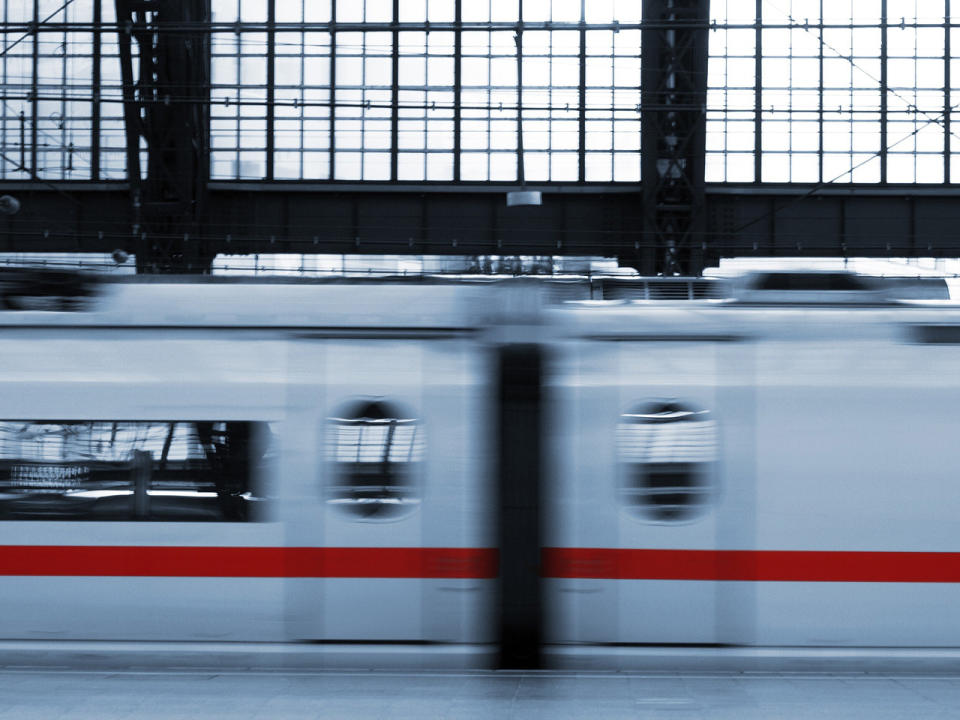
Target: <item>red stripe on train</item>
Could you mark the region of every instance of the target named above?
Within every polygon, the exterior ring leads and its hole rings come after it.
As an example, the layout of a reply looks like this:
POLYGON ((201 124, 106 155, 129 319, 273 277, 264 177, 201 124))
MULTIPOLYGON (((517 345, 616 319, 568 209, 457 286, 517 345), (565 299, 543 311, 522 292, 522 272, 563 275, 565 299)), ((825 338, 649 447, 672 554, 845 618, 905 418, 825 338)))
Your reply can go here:
POLYGON ((557 578, 667 580, 841 582, 960 583, 960 552, 882 552, 866 551, 690 550, 581 548, 543 548, 542 553, 542 573, 544 577, 557 578))
POLYGON ((498 550, 491 548, 363 548, 329 547, 322 548, 103 546, 0 546, 0 575, 41 576, 140 576, 163 577, 362 578, 463 578, 478 579, 495 578, 498 574, 498 550))
MULTIPOLYGON (((491 548, 334 548, 99 546, 0 546, 0 575, 41 576, 265 577, 286 578, 443 578, 489 579, 498 577, 498 550, 491 548)), ((551 578, 738 581, 871 582, 960 583, 960 553, 936 552, 679 550, 588 548, 543 548, 541 575, 551 578)))

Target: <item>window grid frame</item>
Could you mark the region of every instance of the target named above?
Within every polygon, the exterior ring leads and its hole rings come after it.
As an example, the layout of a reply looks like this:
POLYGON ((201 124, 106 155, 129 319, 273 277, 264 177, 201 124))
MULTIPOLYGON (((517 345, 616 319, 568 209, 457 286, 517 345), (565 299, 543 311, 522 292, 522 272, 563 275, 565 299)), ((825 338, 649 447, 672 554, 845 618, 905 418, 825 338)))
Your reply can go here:
MULTIPOLYGON (((432 20, 442 0, 425 0, 424 21, 400 22, 397 0, 380 5, 393 8, 389 21, 383 14, 367 23, 367 2, 360 22, 337 20, 337 0, 330 2, 328 21, 306 22, 307 2, 299 1, 301 22, 277 22, 277 0, 258 4, 267 9, 266 21, 249 22, 242 15, 247 0, 225 0, 236 6, 235 31, 220 17, 210 30, 223 37, 234 31, 237 41, 231 53, 212 47, 211 57, 234 56, 237 65, 230 90, 239 104, 233 117, 233 147, 226 148, 214 140, 226 117, 213 113, 212 179, 341 182, 369 181, 373 154, 390 155, 389 171, 372 182, 457 183, 519 181, 519 173, 497 175, 492 165, 520 151, 504 139, 512 133, 504 128, 499 149, 491 135, 529 113, 534 121, 540 111, 525 108, 524 94, 544 95, 547 111, 547 171, 535 183, 635 183, 616 172, 616 123, 622 116, 637 121, 629 109, 616 107, 616 76, 605 89, 591 84, 587 66, 609 56, 591 51, 589 32, 639 30, 638 23, 588 22, 589 10, 581 3, 579 22, 551 19, 525 23, 519 0, 511 16, 497 16, 494 0, 489 0, 465 23, 462 0, 454 0, 441 8, 442 22, 432 20), (402 92, 396 64, 405 58, 400 38, 404 32, 453 33, 453 100, 442 121, 444 129, 453 122, 453 147, 432 148, 428 137, 422 150, 403 149, 400 137, 402 92), (336 139, 339 110, 336 76, 338 53, 337 36, 344 33, 382 33, 395 39, 385 51, 395 65, 386 101, 360 90, 360 148, 338 148, 336 139), (289 89, 277 75, 278 37, 299 35, 303 49, 311 32, 328 33, 330 47, 309 56, 329 60, 329 83, 314 82, 316 103, 327 106, 327 142, 310 145, 307 139, 307 100, 298 110, 298 147, 280 147, 279 132, 291 118, 280 113, 278 97, 289 89), (463 70, 464 59, 486 58, 488 74, 494 61, 515 58, 498 43, 482 55, 471 54, 467 34, 481 31, 487 34, 549 32, 550 81, 544 89, 524 83, 512 110, 496 96, 511 89, 488 77, 486 85, 466 85, 463 70), (577 141, 563 151, 577 155, 577 172, 557 176, 553 126, 563 95, 575 86, 579 93, 575 107, 571 101, 569 121, 577 128, 577 141), (601 112, 610 112, 611 150, 592 150, 588 137, 601 112), (407 151, 423 154, 422 180, 400 180, 400 159, 407 151), (360 172, 350 178, 336 175, 338 152, 359 152, 360 172), (244 78, 243 59, 262 63, 269 80, 261 85, 244 78), (555 78, 553 62, 558 58, 577 58, 579 76, 555 78), (464 123, 484 120, 484 147, 470 147, 464 123), (367 147, 374 126, 383 121, 391 127, 386 147, 367 147), (612 166, 608 179, 592 179, 588 170, 593 153, 612 166), (432 177, 428 168, 432 155, 452 155, 452 169, 432 177), (564 30, 580 37, 580 47, 557 48, 553 37, 564 30), (588 100, 592 88, 612 93, 609 107, 593 107, 588 100), (297 171, 278 171, 280 152, 292 153, 288 158, 297 171), (469 98, 486 92, 487 108, 471 108, 469 98), (311 174, 306 167, 325 153, 327 166, 311 174), (226 172, 213 160, 232 156, 233 172, 226 172), (474 177, 463 167, 475 161, 487 167, 474 177), (257 171, 246 175, 240 165, 252 158, 257 171), (371 112, 388 106, 387 117, 371 112), (267 38, 262 48, 256 37, 267 38)), ((953 32, 960 32, 960 13, 952 13, 950 2, 921 4, 915 0, 871 0, 853 11, 855 0, 820 1, 819 18, 793 18, 794 0, 788 0, 784 16, 757 0, 753 20, 741 9, 711 20, 710 32, 753 31, 757 40, 752 54, 738 54, 728 48, 710 56, 725 63, 721 84, 712 84, 707 108, 708 132, 720 132, 718 143, 706 152, 708 161, 717 163, 707 182, 882 184, 901 184, 899 166, 904 163, 906 184, 957 184, 952 159, 960 150, 960 140, 953 133, 953 82, 960 74, 952 71, 953 32), (751 93, 739 86, 727 66, 732 59, 747 64, 752 57, 755 64, 752 119, 748 107, 734 108, 726 95, 731 91, 751 93), (791 42, 783 49, 763 36, 770 30, 811 33, 819 38, 816 54, 801 54, 791 42), (815 88, 805 87, 792 68, 796 59, 814 59, 818 75, 815 88), (764 82, 763 63, 782 59, 791 67, 784 83, 764 82), (752 154, 753 180, 729 179, 733 160, 747 162, 752 154), (771 137, 770 121, 784 122, 785 149, 763 146, 771 137), (826 68, 849 61, 852 80, 841 86, 826 68), (752 120, 754 126, 752 151, 730 142, 741 127, 745 134, 752 120), (825 50, 824 41, 849 35, 850 53, 825 50), (873 125, 879 125, 879 147, 853 145, 856 135, 874 135, 873 125), (816 149, 805 143, 797 122, 817 128, 816 149), (872 32, 880 37, 879 48, 857 49, 859 38, 872 32), (875 83, 853 66, 859 64, 874 66, 879 57, 879 75, 875 83), (815 108, 799 110, 795 99, 804 93, 816 94, 815 108), (852 138, 850 150, 834 148, 831 139, 837 133, 852 138), (847 92, 843 110, 832 110, 831 96, 847 92), (797 174, 794 162, 813 168, 806 158, 816 155, 816 169, 797 174), (915 85, 906 87, 897 73, 911 71, 915 85), (872 175, 848 171, 862 162, 872 175), (783 106, 770 110, 778 94, 787 99, 783 106), (779 176, 770 172, 777 163, 787 163, 779 176), (922 38, 943 35, 933 47, 922 38), (859 106, 872 93, 880 102, 859 106)), ((116 25, 109 0, 67 7, 47 27, 39 22, 47 10, 39 0, 32 0, 17 17, 10 0, 3 4, 3 47, 26 35, 20 46, 0 56, 0 69, 8 94, 13 90, 23 104, 26 141, 21 148, 19 113, 6 97, 0 116, 0 144, 9 160, 3 162, 0 179, 83 180, 124 179, 125 169, 119 138, 119 85, 108 67, 119 62, 115 39, 116 25), (69 62, 93 62, 92 79, 74 77, 69 62), (60 84, 47 82, 43 60, 60 67, 60 84), (58 105, 59 128, 48 122, 47 103, 58 105), (58 17, 80 25, 76 29, 63 26, 58 17), (57 41, 64 44, 64 55, 55 55, 57 41), (15 167, 24 153, 26 170, 15 167)), ((429 97, 424 102, 424 135, 430 136, 429 97)), ((299 79, 302 89, 309 79, 301 56, 299 79)), ((361 63, 366 74, 366 57, 378 56, 364 44, 361 63)), ((540 150, 525 142, 525 161, 540 150)), ((732 0, 714 0, 713 6, 727 10, 732 0)), ((616 65, 618 53, 615 43, 610 62, 616 65)), ((215 95, 225 88, 212 85, 215 95)), ((350 88, 340 88, 340 100, 350 88)))
MULTIPOLYGON (((752 179, 731 179, 728 164, 735 153, 728 148, 728 126, 736 120, 737 110, 726 103, 718 108, 714 96, 736 88, 725 76, 721 84, 709 81, 708 121, 707 182, 746 182, 759 185, 783 183, 800 184, 956 184, 960 177, 951 177, 951 155, 960 149, 960 138, 956 138, 951 123, 953 113, 951 73, 951 33, 960 28, 960 15, 952 15, 949 0, 938 6, 936 15, 922 15, 930 7, 911 0, 872 0, 876 17, 858 16, 853 1, 834 3, 841 9, 849 9, 848 21, 830 20, 824 13, 837 15, 838 9, 821 0, 819 16, 812 20, 792 17, 793 3, 789 1, 782 19, 763 17, 763 2, 756 0, 753 22, 718 17, 717 8, 728 9, 730 0, 712 2, 711 31, 752 28, 756 36, 754 102, 754 170, 752 179), (795 148, 798 138, 787 123, 801 119, 792 101, 799 85, 789 79, 779 86, 763 79, 763 61, 782 59, 791 65, 797 56, 818 60, 817 108, 804 118, 818 124, 817 150, 795 148), (792 36, 785 51, 764 52, 763 34, 770 30, 802 31, 817 35, 817 54, 795 55, 792 36), (793 159, 817 154, 816 176, 794 177, 793 159), (850 82, 837 83, 825 69, 830 63, 849 62, 850 82), (777 133, 786 148, 769 148, 771 130, 765 126, 772 118, 784 122, 788 130, 777 133), (849 33, 849 51, 832 52, 824 38, 849 33), (850 149, 831 149, 831 137, 845 124, 850 149), (913 72, 913 86, 907 87, 890 74, 900 64, 913 72), (857 50, 857 43, 871 30, 880 38, 874 48, 857 50), (920 40, 923 31, 943 38, 929 51, 920 40), (838 114, 827 97, 847 94, 846 107, 838 114), (890 36, 896 32, 909 36, 912 49, 903 50, 890 36), (873 107, 860 106, 868 92, 877 95, 873 107), (769 97, 779 93, 788 100, 775 108, 769 97), (942 72, 923 72, 920 67, 942 65, 942 72), (877 69, 875 76, 861 67, 869 60, 877 69), (721 143, 716 138, 718 124, 725 126, 721 143), (863 144, 870 137, 878 138, 873 147, 863 144), (909 169, 902 174, 896 169, 904 162, 909 169), (777 164, 783 166, 776 177, 771 171, 777 164), (862 132, 872 124, 878 129, 862 132)), ((736 57, 733 53, 710 53, 711 63, 736 57)))

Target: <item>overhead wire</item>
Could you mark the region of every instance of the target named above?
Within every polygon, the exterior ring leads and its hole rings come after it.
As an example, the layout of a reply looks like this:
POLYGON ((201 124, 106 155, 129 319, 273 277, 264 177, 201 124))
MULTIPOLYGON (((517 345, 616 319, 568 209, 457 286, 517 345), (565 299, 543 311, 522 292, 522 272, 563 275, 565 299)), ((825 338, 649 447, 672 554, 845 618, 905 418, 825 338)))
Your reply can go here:
MULTIPOLYGON (((828 180, 821 180, 802 194, 779 206, 775 206, 770 210, 739 225, 732 230, 730 234, 736 234, 772 217, 786 209, 794 206, 816 195, 825 187, 835 183, 852 174, 858 169, 879 158, 897 146, 915 137, 925 128, 933 124, 937 124, 947 129, 945 123, 948 113, 960 109, 960 101, 946 110, 942 110, 938 115, 930 116, 924 113, 927 118, 925 122, 915 126, 912 132, 884 146, 873 152, 865 153, 867 157, 851 166, 850 168, 828 180)), ((821 31, 820 42, 872 79, 882 86, 880 81, 858 66, 853 56, 845 56, 841 54, 834 48, 824 43, 821 31)), ((795 23, 799 29, 807 29, 796 22, 793 17, 787 14, 788 19, 795 23)), ((950 129, 950 136, 960 138, 959 136, 950 129)), ((950 152, 946 147, 943 152, 950 152)), ((891 90, 886 87, 887 93, 891 90)))
POLYGON ((63 11, 75 1, 73 0, 66 0, 60 7, 38 23, 30 23, 25 33, 19 38, 10 44, 4 47, 0 53, 0 58, 6 56, 11 50, 33 34, 39 32, 39 27, 45 24, 58 14, 63 11))

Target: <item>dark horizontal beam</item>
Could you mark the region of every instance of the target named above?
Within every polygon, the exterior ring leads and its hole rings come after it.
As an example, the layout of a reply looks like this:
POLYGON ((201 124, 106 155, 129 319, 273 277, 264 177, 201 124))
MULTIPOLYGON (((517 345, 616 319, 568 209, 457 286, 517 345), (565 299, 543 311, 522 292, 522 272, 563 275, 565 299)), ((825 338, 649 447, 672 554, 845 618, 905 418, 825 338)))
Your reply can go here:
MULTIPOLYGON (((217 192, 310 193, 368 193, 431 194, 436 193, 501 194, 518 189, 515 182, 476 182, 330 181, 292 180, 213 180, 208 183, 209 189, 217 192)), ((960 184, 887 184, 706 183, 706 192, 710 195, 742 195, 757 196, 816 197, 842 195, 863 197, 882 196, 921 196, 960 197, 960 184)), ((49 192, 84 193, 98 191, 128 191, 128 185, 123 181, 49 181, 0 180, 0 193, 35 192, 49 192)), ((642 186, 636 183, 590 183, 564 182, 534 183, 525 184, 524 189, 549 194, 639 194, 642 186)))
POLYGON ((960 207, 954 194, 920 194, 883 192, 869 195, 843 194, 815 195, 807 197, 776 194, 708 194, 708 231, 714 248, 724 257, 745 256, 770 257, 782 256, 871 257, 960 257, 960 207))
MULTIPOLYGON (((520 29, 525 31, 542 30, 576 30, 580 28, 620 31, 649 28, 670 29, 677 27, 676 21, 606 22, 548 21, 421 21, 393 23, 389 21, 347 22, 275 22, 278 31, 374 31, 396 27, 400 30, 451 31, 456 29, 506 31, 520 29)), ((885 24, 898 29, 960 27, 956 20, 938 21, 930 20, 906 21, 897 18, 894 22, 880 23, 876 21, 854 22, 806 22, 802 24, 788 21, 773 22, 763 21, 763 29, 799 29, 812 31, 827 30, 875 29, 885 24)), ((61 33, 65 31, 123 30, 126 26, 121 22, 45 22, 36 27, 29 21, 4 23, 0 33, 13 34, 38 31, 42 33, 61 33)), ((159 32, 263 32, 268 23, 264 21, 254 22, 206 22, 162 21, 155 24, 159 32)), ((755 29, 755 22, 724 22, 691 20, 683 23, 684 28, 723 29, 755 29)))
MULTIPOLYGON (((636 185, 598 189, 545 187, 542 206, 507 208, 504 194, 509 187, 411 189, 386 186, 355 191, 328 186, 304 188, 294 185, 238 184, 213 186, 197 238, 210 252, 246 253, 497 254, 630 256, 646 242, 640 225, 641 207, 636 185)), ((710 256, 911 256, 960 257, 960 187, 828 187, 811 194, 813 186, 708 186, 706 196, 707 230, 703 238, 710 256)), ((15 195, 22 205, 19 214, 0 217, 0 252, 105 252, 136 247, 130 232, 128 193, 122 184, 91 187, 79 183, 54 189, 36 184, 16 186, 9 182, 0 186, 0 193, 15 195)))

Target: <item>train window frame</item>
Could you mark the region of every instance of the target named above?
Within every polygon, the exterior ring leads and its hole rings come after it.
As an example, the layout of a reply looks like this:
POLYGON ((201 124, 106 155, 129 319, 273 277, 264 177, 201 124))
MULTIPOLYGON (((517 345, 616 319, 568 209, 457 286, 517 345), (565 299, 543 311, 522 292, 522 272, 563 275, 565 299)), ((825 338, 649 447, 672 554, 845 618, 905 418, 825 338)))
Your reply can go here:
POLYGON ((386 523, 407 519, 421 508, 423 500, 423 470, 426 459, 426 429, 424 420, 402 401, 382 396, 362 396, 339 402, 324 421, 324 476, 322 480, 325 504, 342 516, 356 522, 386 523), (406 447, 407 459, 390 459, 397 448, 402 453, 406 447), (374 476, 379 480, 386 479, 390 482, 371 483, 366 479, 374 476), (400 428, 404 430, 399 439, 397 433, 400 428), (367 480, 366 484, 358 484, 360 480, 367 480), (364 453, 368 459, 360 459, 364 453), (379 454, 380 460, 372 459, 379 454))
POLYGON ((670 398, 649 398, 632 403, 617 419, 615 438, 617 469, 617 499, 624 511, 634 518, 645 523, 674 526, 698 522, 708 515, 715 506, 719 491, 720 441, 720 425, 714 412, 693 400, 670 398), (634 459, 641 452, 657 452, 661 458, 676 458, 676 444, 653 449, 648 445, 637 448, 637 441, 643 442, 644 435, 654 436, 653 432, 642 432, 639 428, 671 427, 675 436, 683 423, 690 423, 689 429, 693 430, 693 442, 687 440, 680 453, 687 452, 687 460, 663 459, 656 461, 634 459), (657 503, 644 500, 658 496, 663 498, 682 496, 700 499, 681 503, 657 503), (659 478, 651 483, 648 474, 650 466, 657 467, 659 478), (670 475, 684 475, 683 483, 667 484, 670 475), (704 427, 693 428, 694 423, 704 427))
POLYGON ((104 523, 127 522, 246 523, 267 521, 270 501, 267 491, 276 471, 276 433, 271 422, 260 420, 156 419, 0 419, 0 522, 74 521, 104 523))

